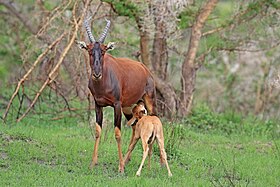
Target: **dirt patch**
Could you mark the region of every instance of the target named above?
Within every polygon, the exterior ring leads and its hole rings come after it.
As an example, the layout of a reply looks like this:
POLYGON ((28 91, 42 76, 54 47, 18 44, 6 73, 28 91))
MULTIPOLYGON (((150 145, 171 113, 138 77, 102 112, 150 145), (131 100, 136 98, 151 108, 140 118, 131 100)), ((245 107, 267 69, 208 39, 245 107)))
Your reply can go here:
POLYGON ((24 136, 26 135, 12 135, 1 133, 0 132, 0 138, 5 142, 9 142, 7 143, 11 142, 16 141, 33 142, 33 140, 29 137, 24 136))
POLYGON ((8 163, 6 163, 6 159, 7 161, 8 159, 9 158, 7 153, 3 151, 0 151, 0 161, 1 159, 0 164, 0 170, 7 170, 9 167, 8 163))
POLYGON ((56 160, 54 159, 53 159, 49 161, 50 160, 45 160, 41 158, 37 158, 35 157, 31 159, 31 161, 36 163, 40 165, 52 167, 52 168, 57 166, 56 160))
POLYGON ((257 152, 262 153, 268 153, 270 149, 271 150, 273 146, 273 143, 271 142, 265 142, 255 141, 254 144, 256 147, 257 152))
POLYGON ((2 151, 0 153, 0 157, 3 161, 4 160, 8 159, 8 154, 6 152, 2 151))
POLYGON ((0 170, 6 170, 10 167, 9 166, 7 163, 0 163, 0 170))

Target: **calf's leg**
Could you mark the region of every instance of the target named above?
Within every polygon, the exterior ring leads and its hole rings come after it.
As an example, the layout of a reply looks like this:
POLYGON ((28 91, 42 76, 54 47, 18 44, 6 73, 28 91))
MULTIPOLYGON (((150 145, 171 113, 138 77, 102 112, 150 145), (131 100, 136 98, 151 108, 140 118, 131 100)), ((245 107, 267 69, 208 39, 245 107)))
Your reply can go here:
POLYGON ((150 143, 149 146, 148 157, 149 155, 148 162, 148 167, 150 170, 151 166, 150 167, 152 153, 153 143, 150 143))
POLYGON ((128 163, 131 156, 131 154, 133 150, 134 149, 136 144, 139 139, 139 137, 137 137, 133 136, 132 139, 131 143, 130 144, 127 152, 124 158, 124 165, 126 165, 128 163))
POLYGON ((139 168, 136 174, 138 176, 142 175, 141 174, 141 171, 145 160, 148 154, 149 148, 147 143, 148 142, 142 139, 143 154, 143 157, 139 168))
POLYGON ((163 138, 162 139, 158 139, 158 141, 157 141, 159 146, 160 152, 160 153, 162 156, 162 160, 165 164, 167 168, 168 172, 168 174, 171 178, 172 174, 168 165, 166 151, 165 153, 163 138))

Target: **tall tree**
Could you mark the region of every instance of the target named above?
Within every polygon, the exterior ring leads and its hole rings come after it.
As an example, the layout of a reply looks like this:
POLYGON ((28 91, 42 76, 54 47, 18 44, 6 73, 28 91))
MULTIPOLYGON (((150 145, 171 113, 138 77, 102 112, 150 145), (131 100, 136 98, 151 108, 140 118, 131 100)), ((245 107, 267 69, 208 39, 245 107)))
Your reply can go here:
POLYGON ((198 64, 195 61, 196 55, 198 50, 199 44, 202 34, 202 29, 207 19, 217 4, 218 0, 208 0, 205 4, 201 9, 192 27, 192 29, 187 55, 186 53, 185 59, 183 63, 182 70, 182 76, 181 80, 182 90, 181 95, 180 112, 182 116, 186 115, 190 112, 190 108, 192 103, 193 97, 193 95, 195 88, 196 72, 198 68, 198 64))

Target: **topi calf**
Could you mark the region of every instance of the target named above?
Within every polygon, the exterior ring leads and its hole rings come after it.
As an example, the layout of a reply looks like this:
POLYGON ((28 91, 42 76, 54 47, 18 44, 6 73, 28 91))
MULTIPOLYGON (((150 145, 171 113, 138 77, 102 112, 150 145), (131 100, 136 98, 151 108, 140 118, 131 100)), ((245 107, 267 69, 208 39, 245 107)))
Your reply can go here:
POLYGON ((147 155, 149 155, 148 166, 150 169, 150 161, 152 153, 152 147, 155 139, 157 142, 160 150, 161 164, 165 164, 167 168, 169 177, 173 175, 172 174, 168 166, 166 153, 164 147, 164 142, 163 129, 162 124, 160 120, 157 116, 148 116, 146 110, 142 101, 140 101, 132 110, 133 116, 128 122, 129 127, 130 126, 134 126, 135 124, 135 133, 131 143, 129 146, 127 154, 126 154, 124 159, 124 163, 127 163, 134 148, 138 140, 141 138, 142 142, 143 150, 143 156, 141 164, 136 174, 138 176, 140 176, 143 165, 147 155))

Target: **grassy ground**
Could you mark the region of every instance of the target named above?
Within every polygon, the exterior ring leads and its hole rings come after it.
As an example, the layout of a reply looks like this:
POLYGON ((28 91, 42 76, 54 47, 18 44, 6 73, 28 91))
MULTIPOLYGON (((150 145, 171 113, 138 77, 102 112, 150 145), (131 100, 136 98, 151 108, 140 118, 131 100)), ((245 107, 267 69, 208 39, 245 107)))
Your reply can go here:
MULTIPOLYGON (((198 116, 194 114, 191 118, 180 123, 165 123, 165 135, 169 166, 173 174, 172 178, 168 177, 166 168, 160 168, 157 146, 155 146, 150 170, 144 166, 141 177, 135 176, 142 157, 141 143, 139 142, 133 153, 131 162, 126 166, 124 174, 118 174, 118 160, 116 142, 114 137, 112 111, 105 111, 105 117, 99 153, 99 164, 92 172, 88 168, 93 148, 93 136, 86 120, 68 119, 53 121, 47 121, 38 117, 28 117, 19 124, 9 123, 0 125, 0 186, 280 186, 280 139, 275 134, 275 129, 265 131, 252 128, 253 133, 244 130, 228 132, 223 130, 212 130, 216 127, 205 129, 198 127, 194 127, 192 120, 199 121, 198 116)), ((132 130, 124 126, 122 130, 123 142, 123 154, 127 149, 132 130)), ((235 122, 230 121, 228 129, 235 128, 235 122)), ((207 118, 206 126, 209 126, 207 118)), ((240 121, 241 125, 246 122, 240 121)), ((212 116, 212 118, 220 119, 212 116)))

